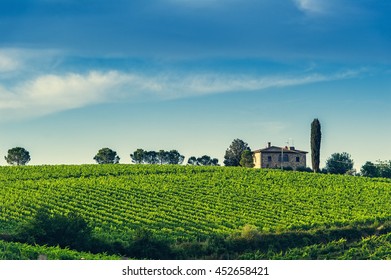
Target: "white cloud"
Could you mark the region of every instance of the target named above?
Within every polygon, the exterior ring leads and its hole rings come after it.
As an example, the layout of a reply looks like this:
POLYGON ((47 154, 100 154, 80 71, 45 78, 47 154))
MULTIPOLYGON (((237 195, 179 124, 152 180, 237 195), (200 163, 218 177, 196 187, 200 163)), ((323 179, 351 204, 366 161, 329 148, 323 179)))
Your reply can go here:
POLYGON ((7 112, 12 114, 3 114, 15 117, 26 117, 46 115, 52 113, 99 103, 156 99, 159 100, 184 98, 188 97, 230 92, 256 91, 276 87, 285 87, 355 77, 359 72, 351 71, 329 75, 313 74, 296 77, 272 76, 261 77, 220 74, 202 74, 184 75, 172 74, 152 76, 114 71, 102 72, 92 71, 86 74, 71 73, 64 75, 45 75, 8 87, 0 86, 0 112, 7 112))
POLYGON ((14 71, 18 69, 20 65, 20 62, 16 59, 12 57, 6 52, 0 52, 0 73, 14 71))
MULTIPOLYGON (((117 72, 113 72, 102 73, 93 71, 85 75, 71 73, 63 76, 55 75, 44 75, 34 79, 16 85, 8 89, 0 86, 0 109, 8 109, 26 111, 34 115, 40 115, 68 109, 82 107, 90 104, 104 102, 110 98, 111 92, 116 90, 118 85, 124 84, 124 76, 117 72)), ((114 94, 114 98, 118 98, 118 92, 114 94)), ((128 82, 130 77, 125 77, 128 82)))
POLYGON ((293 0, 297 7, 302 11, 308 14, 324 14, 330 12, 332 3, 334 1, 330 0, 293 0))
POLYGON ((65 54, 65 52, 58 50, 46 49, 42 50, 36 49, 3 48, 0 48, 0 79, 5 78, 14 77, 15 75, 19 76, 28 72, 35 72, 47 71, 55 67, 61 61, 65 54))

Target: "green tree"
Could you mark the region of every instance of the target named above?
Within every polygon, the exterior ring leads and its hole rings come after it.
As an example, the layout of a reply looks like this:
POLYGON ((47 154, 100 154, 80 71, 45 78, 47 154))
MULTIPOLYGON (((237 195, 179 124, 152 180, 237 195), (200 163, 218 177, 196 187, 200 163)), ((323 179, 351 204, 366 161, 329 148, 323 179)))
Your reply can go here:
POLYGON ((4 157, 8 164, 13 165, 26 165, 31 159, 30 155, 28 151, 21 147, 16 147, 8 150, 8 155, 4 157))
POLYGON ((320 160, 320 156, 321 136, 321 127, 320 123, 318 119, 314 119, 312 123, 311 124, 311 151, 312 167, 314 172, 317 173, 321 170, 319 168, 320 160))
POLYGON ((140 164, 142 164, 144 162, 145 152, 143 149, 138 149, 132 154, 130 154, 131 159, 133 163, 140 164))
POLYGON ((168 154, 168 164, 182 164, 185 157, 182 155, 176 150, 171 150, 168 154))
POLYGON ((198 158, 197 159, 198 163, 199 161, 199 165, 206 166, 217 166, 218 164, 218 159, 216 158, 211 158, 211 157, 207 155, 203 155, 202 157, 198 158))
POLYGON ((362 166, 360 171, 362 176, 370 177, 374 178, 375 177, 379 177, 380 175, 380 171, 377 165, 369 161, 368 161, 362 166))
POLYGON ((370 162, 368 161, 362 166, 360 171, 361 171, 362 176, 371 177, 376 177, 391 178, 391 161, 380 161, 380 160, 375 163, 370 162))
POLYGON ((131 159, 132 157, 132 162, 136 163, 151 164, 180 164, 184 161, 184 156, 182 155, 176 150, 167 151, 163 150, 159 150, 158 152, 154 151, 146 151, 142 149, 138 149, 132 154, 130 154, 131 159))
POLYGON ((200 157, 197 158, 193 156, 189 158, 187 164, 190 165, 208 166, 218 166, 218 159, 216 158, 211 158, 211 157, 207 155, 202 155, 204 156, 200 157))
POLYGON ((147 164, 157 164, 159 163, 158 154, 156 151, 147 151, 144 153, 144 157, 143 162, 147 164))
POLYGON ((347 152, 344 152, 340 153, 336 153, 332 154, 328 160, 326 162, 326 168, 328 173, 337 174, 348 174, 352 172, 354 163, 352 159, 351 158, 350 154, 346 153, 347 152))
POLYGON ((216 158, 212 158, 211 162, 212 163, 208 165, 215 166, 220 166, 219 162, 218 164, 218 159, 216 158))
POLYGON ((224 158, 224 165, 227 166, 240 166, 240 162, 242 154, 245 150, 251 151, 247 143, 240 139, 235 139, 226 151, 224 158))
POLYGON ((246 150, 242 153, 241 157, 240 164, 242 167, 246 167, 250 168, 254 167, 253 158, 253 156, 251 152, 252 151, 246 150))
POLYGON ((160 163, 160 165, 167 164, 169 163, 170 159, 170 152, 163 150, 159 150, 158 154, 157 152, 157 157, 160 163))
POLYGON ((187 164, 190 165, 199 165, 199 164, 196 157, 195 156, 191 156, 188 160, 187 164))
POLYGON ((99 164, 115 164, 119 163, 120 158, 118 157, 117 153, 109 148, 104 148, 100 149, 93 159, 99 164))
POLYGON ((379 172, 379 177, 387 178, 391 178, 391 161, 377 161, 376 167, 377 165, 379 172))

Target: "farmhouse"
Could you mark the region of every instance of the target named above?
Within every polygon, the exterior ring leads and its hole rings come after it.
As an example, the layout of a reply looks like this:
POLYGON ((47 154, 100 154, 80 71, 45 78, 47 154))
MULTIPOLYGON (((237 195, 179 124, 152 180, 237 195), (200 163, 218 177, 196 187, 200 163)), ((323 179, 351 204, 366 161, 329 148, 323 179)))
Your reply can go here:
POLYGON ((299 167, 306 167, 306 151, 296 150, 295 147, 282 147, 272 146, 270 141, 266 148, 253 151, 252 152, 254 164, 254 168, 273 168, 290 167, 295 170, 299 167))

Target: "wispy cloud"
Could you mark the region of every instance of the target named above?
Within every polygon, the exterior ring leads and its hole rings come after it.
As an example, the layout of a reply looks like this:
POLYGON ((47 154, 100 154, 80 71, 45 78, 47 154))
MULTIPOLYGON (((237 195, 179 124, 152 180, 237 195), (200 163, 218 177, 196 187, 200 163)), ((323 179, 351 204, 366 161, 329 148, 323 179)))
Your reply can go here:
POLYGON ((231 92, 238 92, 259 91, 269 88, 294 86, 319 82, 351 78, 356 76, 361 72, 355 71, 348 71, 329 75, 317 74, 308 74, 300 76, 246 76, 210 73, 212 74, 190 74, 184 75, 170 74, 151 76, 144 74, 130 73, 115 71, 100 72, 95 70, 85 74, 70 73, 63 75, 45 75, 10 86, 0 86, 0 112, 7 112, 14 117, 21 118, 46 115, 52 113, 101 103, 125 101, 129 102, 136 101, 179 99, 194 96, 198 96, 231 92))
MULTIPOLYGON (((17 115, 25 112, 29 115, 42 115, 58 111, 81 107, 92 104, 106 101, 110 98, 110 93, 119 85, 124 83, 122 75, 115 72, 100 73, 98 72, 91 72, 85 75, 71 73, 63 76, 55 75, 44 75, 34 79, 24 82, 18 84, 9 88, 0 87, 0 110, 14 110, 17 115)), ((118 98, 118 92, 116 92, 114 98, 118 98)))
POLYGON ((6 73, 17 72, 20 77, 24 73, 28 72, 47 71, 53 68, 63 59, 66 54, 65 52, 59 50, 45 49, 41 50, 37 49, 5 48, 0 48, 0 75, 0 80, 6 73))
POLYGON ((308 14, 325 14, 330 12, 331 10, 332 0, 293 0, 297 7, 302 11, 308 14))
POLYGON ((15 71, 16 70, 21 66, 20 61, 19 61, 15 58, 11 56, 6 52, 2 51, 4 52, 0 52, 0 73, 15 71))

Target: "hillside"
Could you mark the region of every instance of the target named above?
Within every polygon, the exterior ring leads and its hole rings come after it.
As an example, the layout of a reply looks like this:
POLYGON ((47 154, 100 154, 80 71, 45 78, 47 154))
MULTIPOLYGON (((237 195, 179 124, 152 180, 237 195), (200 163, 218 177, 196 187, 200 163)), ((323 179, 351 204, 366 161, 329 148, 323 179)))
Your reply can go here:
MULTIPOLYGON (((88 224, 94 237, 107 242, 125 242, 139 230, 146 230, 156 238, 176 245, 194 242, 201 246, 211 242, 211 238, 220 238, 230 245, 223 245, 227 254, 235 245, 244 247, 234 249, 236 257, 241 254, 271 249, 279 253, 294 249, 292 243, 302 247, 338 241, 342 238, 350 242, 358 242, 367 236, 388 234, 391 215, 391 181, 387 180, 281 171, 218 167, 114 165, 84 165, 80 166, 56 166, 0 167, 0 235, 12 237, 22 224, 34 219, 35 213, 42 208, 54 215, 64 215, 77 212, 88 224), (247 244, 240 244, 240 240, 246 240, 247 244), (270 240, 267 245, 264 240, 270 240)), ((391 258, 389 248, 381 258, 391 258)), ((197 252, 193 252, 191 257, 200 257, 197 252)), ((214 252, 209 257, 218 257, 214 252)))

